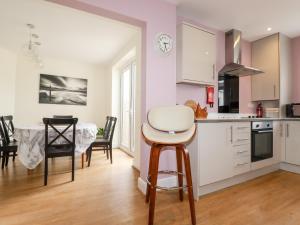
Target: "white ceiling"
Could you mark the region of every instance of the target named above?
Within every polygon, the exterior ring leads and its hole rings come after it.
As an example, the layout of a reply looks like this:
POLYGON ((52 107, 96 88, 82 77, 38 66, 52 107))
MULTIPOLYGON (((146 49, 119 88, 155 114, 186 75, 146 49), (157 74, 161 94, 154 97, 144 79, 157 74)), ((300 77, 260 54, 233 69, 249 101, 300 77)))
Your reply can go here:
POLYGON ((41 46, 39 51, 41 56, 55 57, 95 64, 106 64, 139 32, 138 28, 130 25, 94 15, 41 0, 0 0, 0 45, 13 51, 19 51, 28 39, 28 30, 25 24, 31 23, 36 26, 35 31, 40 37, 41 46))
POLYGON ((241 30, 243 33, 243 37, 247 40, 252 41, 275 32, 281 32, 293 38, 300 35, 300 27, 298 23, 300 20, 300 0, 166 0, 170 2, 177 4, 178 14, 192 19, 196 19, 200 21, 204 24, 220 30, 227 31, 233 28, 241 30), (272 31, 268 32, 267 28, 272 26, 272 31))

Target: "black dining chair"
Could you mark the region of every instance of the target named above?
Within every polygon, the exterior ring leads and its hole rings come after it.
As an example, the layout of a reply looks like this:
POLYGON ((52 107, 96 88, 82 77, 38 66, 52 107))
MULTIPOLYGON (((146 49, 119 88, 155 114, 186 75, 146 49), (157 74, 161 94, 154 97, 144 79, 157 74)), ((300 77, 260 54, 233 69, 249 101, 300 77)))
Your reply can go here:
POLYGON ((75 165, 75 149, 76 125, 79 119, 75 118, 44 118, 43 121, 45 125, 45 162, 44 181, 44 185, 47 185, 48 177, 48 158, 65 157, 69 156, 72 157, 72 181, 74 181, 75 165), (53 130, 54 135, 50 138, 53 140, 49 140, 49 128, 53 130), (66 133, 70 130, 72 130, 71 141, 66 133), (65 142, 62 143, 61 139, 65 142), (59 143, 56 141, 59 140, 59 143))
MULTIPOLYGON (((13 121, 13 116, 11 115, 7 115, 9 116, 5 116, 1 117, 1 122, 3 126, 4 132, 5 135, 7 140, 8 144, 13 143, 13 145, 18 145, 16 140, 13 137, 15 131, 13 121)), ((11 156, 13 157, 13 161, 15 161, 15 157, 17 156, 17 151, 11 153, 13 154, 8 156, 10 157, 11 156)))
POLYGON ((2 159, 2 163, 1 167, 3 170, 3 168, 8 166, 9 157, 15 157, 18 147, 17 143, 13 141, 12 140, 11 142, 5 133, 4 125, 3 121, 4 121, 3 117, 1 117, 0 126, 0 155, 2 159))
POLYGON ((90 166, 92 153, 93 150, 99 150, 95 148, 104 148, 101 150, 106 149, 104 150, 109 151, 111 165, 113 163, 112 152, 112 144, 114 133, 115 128, 117 120, 117 118, 115 117, 109 117, 109 119, 107 127, 107 133, 104 133, 104 134, 103 138, 98 138, 92 143, 87 151, 88 155, 88 166, 90 166))

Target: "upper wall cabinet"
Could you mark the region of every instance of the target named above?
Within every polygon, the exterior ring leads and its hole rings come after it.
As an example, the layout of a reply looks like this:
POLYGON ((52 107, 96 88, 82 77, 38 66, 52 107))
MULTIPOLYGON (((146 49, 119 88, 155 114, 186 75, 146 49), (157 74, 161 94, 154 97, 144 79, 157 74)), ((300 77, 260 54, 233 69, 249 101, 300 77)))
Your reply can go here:
POLYGON ((265 73, 252 76, 252 101, 271 100, 279 100, 281 108, 281 115, 285 115, 285 104, 290 103, 292 94, 292 67, 291 63, 292 59, 291 50, 291 39, 283 34, 275 34, 256 41, 252 43, 252 66, 261 69, 265 73))
POLYGON ((206 31, 189 24, 183 23, 177 26, 177 83, 187 83, 207 85, 214 85, 216 76, 215 73, 216 51, 216 35, 206 31))
POLYGON ((279 36, 280 35, 277 34, 261 39, 252 43, 252 66, 261 69, 265 73, 252 76, 252 101, 269 100, 278 100, 279 98, 279 53, 279 36))

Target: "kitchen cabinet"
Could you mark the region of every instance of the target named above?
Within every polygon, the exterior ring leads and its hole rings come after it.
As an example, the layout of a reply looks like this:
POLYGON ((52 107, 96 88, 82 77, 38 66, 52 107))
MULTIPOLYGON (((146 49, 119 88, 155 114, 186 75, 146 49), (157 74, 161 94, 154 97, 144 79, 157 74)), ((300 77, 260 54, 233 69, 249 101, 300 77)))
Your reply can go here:
POLYGON ((226 179, 242 173, 250 171, 251 152, 250 145, 250 122, 225 123, 204 123, 198 124, 198 135, 199 141, 198 145, 199 153, 199 184, 202 186, 226 179))
POLYGON ((286 133, 285 137, 285 162, 292 164, 299 165, 300 165, 300 121, 286 121, 285 124, 286 133))
POLYGON ((256 41, 252 43, 252 66, 261 69, 265 73, 255 75, 251 77, 252 85, 252 101, 271 100, 278 100, 280 96, 280 80, 279 75, 280 77, 279 56, 279 34, 275 34, 270 36, 256 41))
POLYGON ((192 25, 184 23, 177 25, 177 83, 188 83, 206 85, 214 85, 216 77, 217 78, 215 69, 216 55, 216 38, 214 34, 192 25))

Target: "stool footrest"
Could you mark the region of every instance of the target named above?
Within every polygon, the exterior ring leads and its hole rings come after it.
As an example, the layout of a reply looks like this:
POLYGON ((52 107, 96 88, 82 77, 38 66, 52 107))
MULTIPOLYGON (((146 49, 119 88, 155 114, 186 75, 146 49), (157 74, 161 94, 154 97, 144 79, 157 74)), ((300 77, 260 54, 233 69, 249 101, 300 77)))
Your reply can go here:
MULTIPOLYGON (((183 185, 182 187, 176 186, 171 187, 167 187, 159 186, 157 185, 153 187, 151 183, 151 175, 149 175, 146 180, 147 184, 151 186, 149 187, 155 188, 160 190, 169 191, 184 189, 188 187, 187 185, 183 185)), ((161 170, 163 171, 158 171, 158 174, 163 174, 175 176, 181 175, 182 176, 186 176, 182 173, 177 171, 165 170, 161 170)))

